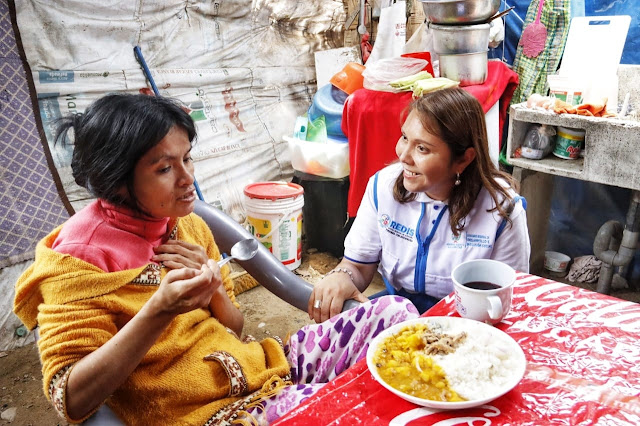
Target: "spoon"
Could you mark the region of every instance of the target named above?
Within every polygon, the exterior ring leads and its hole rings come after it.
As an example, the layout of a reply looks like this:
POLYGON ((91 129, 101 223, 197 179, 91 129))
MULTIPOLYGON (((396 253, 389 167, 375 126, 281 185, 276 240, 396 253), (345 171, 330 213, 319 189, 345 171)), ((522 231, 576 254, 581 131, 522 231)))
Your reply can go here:
POLYGON ((494 20, 503 16, 504 16, 510 12, 516 7, 514 6, 511 7, 485 20, 483 23, 489 23, 494 20))
POLYGON ((233 245, 230 251, 230 256, 227 257, 217 262, 219 267, 221 267, 228 262, 233 259, 243 261, 248 260, 254 257, 257 252, 259 247, 259 243, 256 239, 252 238, 247 238, 247 239, 239 241, 233 245))

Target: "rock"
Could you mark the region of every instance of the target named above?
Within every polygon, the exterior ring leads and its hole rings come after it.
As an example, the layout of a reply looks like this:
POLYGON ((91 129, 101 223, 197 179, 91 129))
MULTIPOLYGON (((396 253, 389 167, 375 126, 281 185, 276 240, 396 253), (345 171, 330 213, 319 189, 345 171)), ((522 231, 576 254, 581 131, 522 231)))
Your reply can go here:
POLYGON ((611 288, 615 290, 624 290, 629 288, 629 285, 626 279, 617 273, 613 275, 611 283, 611 288))
POLYGON ((12 407, 0 413, 0 418, 9 422, 10 423, 14 420, 17 412, 17 407, 12 407))

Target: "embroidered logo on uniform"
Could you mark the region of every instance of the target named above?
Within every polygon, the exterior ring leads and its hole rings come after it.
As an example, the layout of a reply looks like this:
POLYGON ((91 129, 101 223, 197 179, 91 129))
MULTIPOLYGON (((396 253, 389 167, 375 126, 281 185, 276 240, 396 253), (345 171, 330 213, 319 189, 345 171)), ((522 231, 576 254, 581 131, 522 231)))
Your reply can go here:
POLYGON ((466 232, 462 231, 456 236, 452 233, 450 233, 450 238, 448 242, 446 243, 446 247, 450 249, 461 249, 465 247, 466 245, 465 241, 467 240, 466 236, 467 238, 466 232))
POLYGON ((390 218, 387 214, 383 214, 379 219, 379 221, 380 225, 384 228, 387 228, 391 222, 390 218))
POLYGON ((450 234, 450 238, 446 245, 447 248, 452 249, 459 249, 472 247, 483 248, 492 248, 492 243, 488 235, 480 234, 473 234, 467 233, 463 231, 457 237, 453 235, 453 233, 450 234))
POLYGON ((397 237, 404 239, 408 241, 412 241, 415 234, 415 230, 404 225, 391 219, 389 215, 385 214, 382 214, 379 219, 379 223, 381 227, 391 234, 397 237))

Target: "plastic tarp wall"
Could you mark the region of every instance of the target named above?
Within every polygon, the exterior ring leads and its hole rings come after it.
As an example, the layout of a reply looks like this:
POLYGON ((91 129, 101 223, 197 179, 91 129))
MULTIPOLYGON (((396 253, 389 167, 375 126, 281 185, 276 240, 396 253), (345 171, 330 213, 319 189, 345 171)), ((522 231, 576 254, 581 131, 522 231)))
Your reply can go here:
POLYGON ((28 81, 27 75, 12 25, 8 3, 4 0, 0 0, 0 195, 0 269, 33 258, 33 252, 37 241, 46 235, 56 226, 68 218, 64 202, 60 199, 55 182, 50 172, 40 136, 28 81))
POLYGON ((70 168, 71 149, 53 145, 54 121, 61 116, 84 111, 91 102, 110 92, 150 92, 149 86, 133 52, 134 46, 139 45, 161 95, 178 99, 188 108, 197 125, 198 140, 193 149, 197 180, 206 202, 221 208, 238 220, 243 218, 242 199, 244 186, 251 182, 267 180, 289 180, 293 173, 287 146, 281 137, 292 132, 295 118, 306 110, 316 89, 313 52, 342 46, 345 13, 342 1, 313 0, 300 3, 293 1, 185 1, 171 0, 122 2, 118 1, 87 2, 70 0, 47 2, 32 0, 16 2, 18 25, 38 96, 43 125, 56 167, 69 200, 76 210, 92 201, 85 190, 74 184, 70 168))
POLYGON ((64 201, 60 198, 56 184, 50 171, 40 136, 28 79, 13 26, 8 1, 0 0, 0 351, 23 345, 33 341, 33 337, 17 337, 22 332, 20 320, 13 314, 14 283, 28 260, 32 259, 36 242, 69 217, 64 201))
POLYGON ((148 93, 150 88, 133 53, 134 46, 139 45, 162 95, 178 99, 188 108, 196 123, 199 136, 193 150, 197 180, 206 202, 223 209, 238 221, 243 220, 242 191, 247 183, 265 180, 290 180, 293 174, 287 144, 281 137, 293 131, 295 118, 306 111, 316 90, 314 52, 342 46, 346 16, 342 0, 280 1, 180 1, 176 0, 87 2, 71 0, 50 1, 24 0, 15 2, 17 27, 34 83, 43 128, 55 167, 49 172, 29 98, 29 88, 12 29, 8 0, 0 0, 2 27, 0 42, 2 147, 0 161, 5 173, 1 175, 2 251, 0 278, 0 351, 28 343, 24 338, 14 338, 13 333, 20 323, 12 312, 13 286, 24 265, 13 263, 29 259, 38 240, 68 217, 54 183, 58 174, 65 194, 76 211, 91 201, 89 195, 72 181, 70 166, 71 150, 52 146, 56 118, 67 114, 81 112, 94 100, 111 92, 148 93))
MULTIPOLYGON (((580 0, 577 4, 584 4, 584 16, 603 16, 628 15, 632 18, 627 36, 624 49, 621 60, 621 64, 640 64, 640 1, 636 0, 580 0)), ((578 9, 575 13, 580 13, 578 9)))

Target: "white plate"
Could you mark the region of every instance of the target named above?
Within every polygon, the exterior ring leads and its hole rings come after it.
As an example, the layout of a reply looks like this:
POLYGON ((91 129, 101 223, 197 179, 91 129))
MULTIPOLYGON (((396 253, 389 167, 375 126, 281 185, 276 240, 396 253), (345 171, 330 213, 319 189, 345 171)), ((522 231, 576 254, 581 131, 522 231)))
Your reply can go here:
POLYGON ((521 380, 524 375, 526 367, 526 361, 524 353, 518 343, 502 331, 490 325, 468 319, 456 317, 423 317, 397 324, 381 332, 372 342, 367 353, 367 364, 370 372, 377 381, 391 392, 404 399, 418 405, 431 408, 448 410, 455 409, 462 409, 480 406, 500 397, 515 387, 521 380), (499 339, 507 345, 515 361, 516 368, 512 370, 512 376, 505 385, 489 396, 481 399, 463 401, 459 402, 447 402, 424 399, 413 396, 400 391, 390 386, 380 377, 373 361, 373 357, 378 347, 384 339, 399 332, 406 327, 415 324, 425 324, 431 328, 435 326, 440 326, 446 330, 450 327, 461 328, 474 331, 474 333, 486 333, 490 339, 499 339))

